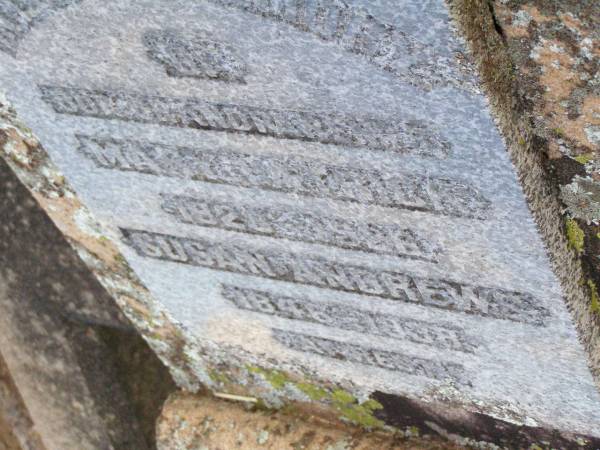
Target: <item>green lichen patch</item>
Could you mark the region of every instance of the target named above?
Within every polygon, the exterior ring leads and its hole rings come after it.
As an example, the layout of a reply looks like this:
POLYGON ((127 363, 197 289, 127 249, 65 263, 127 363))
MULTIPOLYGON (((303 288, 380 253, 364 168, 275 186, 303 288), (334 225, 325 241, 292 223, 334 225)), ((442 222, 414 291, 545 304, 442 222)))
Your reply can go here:
POLYGON ((374 416, 375 411, 383 408, 383 406, 378 402, 374 400, 368 400, 361 404, 355 401, 355 403, 339 403, 334 401, 334 406, 341 414, 341 418, 349 421, 366 428, 380 428, 384 426, 383 422, 374 416))
POLYGON ((296 384, 296 387, 305 394, 312 400, 317 401, 321 400, 327 397, 330 394, 326 390, 312 384, 306 383, 301 382, 296 384))
POLYGON ((331 395, 331 399, 334 403, 335 404, 349 404, 353 403, 357 401, 355 397, 349 393, 343 390, 339 389, 336 389, 331 395))
POLYGON ((331 401, 333 405, 341 414, 341 418, 352 422, 366 428, 380 428, 384 426, 383 422, 374 416, 375 411, 384 408, 378 401, 370 399, 360 404, 353 395, 341 389, 336 389, 331 395, 331 401))
POLYGON ((600 313, 600 297, 598 294, 597 286, 593 280, 589 280, 588 279, 587 284, 590 290, 590 296, 591 300, 590 307, 592 311, 596 313, 600 313))
POLYGON ((566 220, 566 232, 569 245, 572 248, 579 254, 583 253, 584 247, 584 233, 577 223, 574 219, 570 218, 566 220))
POLYGON ((209 369, 208 374, 211 380, 216 383, 225 384, 231 383, 231 381, 227 375, 222 372, 219 371, 214 369, 209 369))
POLYGON ((573 159, 581 164, 585 165, 586 164, 594 159, 594 154, 592 153, 588 153, 586 154, 580 155, 573 158, 573 159))
POLYGON ((249 366, 246 366, 247 370, 251 373, 262 375, 272 386, 274 388, 278 390, 281 389, 290 381, 288 377, 284 372, 276 370, 269 370, 263 369, 259 367, 247 365, 249 366))
POLYGON ((407 428, 406 433, 407 437, 416 438, 418 438, 420 435, 420 429, 416 426, 412 426, 407 428))
POLYGON ((330 391, 317 385, 306 382, 297 382, 292 380, 286 373, 276 370, 268 370, 257 366, 247 365, 246 368, 250 373, 258 375, 264 378, 274 389, 278 390, 282 389, 287 385, 291 385, 308 396, 311 400, 330 405, 341 414, 340 418, 366 428, 383 428, 384 422, 376 418, 374 414, 375 411, 384 408, 380 403, 372 399, 367 400, 360 404, 356 397, 349 392, 342 389, 337 389, 330 391))

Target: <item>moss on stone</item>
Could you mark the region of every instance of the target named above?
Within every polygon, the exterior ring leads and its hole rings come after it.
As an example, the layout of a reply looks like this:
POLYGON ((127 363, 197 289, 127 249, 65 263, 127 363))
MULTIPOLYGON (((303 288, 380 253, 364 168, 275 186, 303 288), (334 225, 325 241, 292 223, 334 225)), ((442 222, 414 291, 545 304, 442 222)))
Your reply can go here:
POLYGON ((590 290, 590 294, 591 302, 590 307, 592 311, 596 313, 600 313, 600 298, 598 294, 597 286, 593 280, 589 280, 588 279, 587 284, 590 290))
POLYGON ((339 389, 336 390, 331 393, 331 399, 333 403, 342 404, 349 404, 353 403, 357 401, 355 397, 351 394, 346 391, 339 389))
POLYGON ((209 369, 208 374, 210 378, 213 382, 218 383, 225 384, 230 383, 230 381, 227 375, 214 369, 209 369))
POLYGON ((374 410, 369 407, 365 407, 363 403, 362 405, 339 406, 337 407, 343 418, 363 427, 370 428, 380 428, 384 426, 384 423, 373 415, 374 410))
MULTIPOLYGON (((366 428, 381 428, 386 424, 374 416, 374 411, 384 408, 377 400, 370 399, 360 404, 356 397, 349 392, 342 389, 337 389, 331 392, 319 386, 306 382, 296 382, 291 379, 284 372, 276 370, 269 370, 247 364, 246 369, 251 373, 259 375, 265 379, 274 389, 279 390, 283 388, 286 384, 290 384, 305 394, 313 401, 322 401, 330 404, 341 414, 340 418, 366 428)), ((213 374, 209 375, 213 378, 213 374)))
POLYGON ((407 429, 407 434, 412 438, 418 438, 420 435, 420 431, 418 427, 416 426, 412 426, 407 429))
POLYGON ((246 367, 249 372, 262 375, 272 386, 274 388, 278 390, 281 389, 290 381, 288 377, 284 372, 276 370, 268 370, 255 366, 247 365, 246 367))
POLYGON ((587 153, 589 154, 585 154, 574 157, 574 160, 584 165, 593 160, 594 158, 594 154, 592 153, 587 153))
POLYGON ((584 247, 584 233, 577 223, 574 219, 570 218, 566 220, 566 230, 568 242, 570 247, 574 249, 578 254, 582 254, 584 247))
POLYGON ((368 428, 380 428, 385 424, 374 416, 374 411, 383 408, 381 404, 375 400, 370 399, 360 404, 354 396, 348 392, 337 388, 330 396, 334 407, 341 413, 341 417, 358 425, 368 428))
POLYGON ((296 384, 296 387, 305 394, 312 400, 317 401, 321 400, 327 397, 330 394, 326 390, 314 385, 307 383, 302 382, 296 384))

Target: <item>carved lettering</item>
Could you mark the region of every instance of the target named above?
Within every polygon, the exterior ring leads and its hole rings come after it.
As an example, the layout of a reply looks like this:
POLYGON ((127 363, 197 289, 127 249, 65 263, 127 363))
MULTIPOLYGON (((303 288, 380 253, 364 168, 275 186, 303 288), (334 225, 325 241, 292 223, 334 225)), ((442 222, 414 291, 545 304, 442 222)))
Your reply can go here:
POLYGON ((57 113, 158 124, 172 127, 195 128, 270 136, 282 139, 298 140, 390 151, 415 154, 428 157, 443 158, 449 154, 450 144, 431 130, 432 126, 416 120, 405 122, 399 120, 387 121, 366 117, 353 117, 341 114, 269 109, 250 106, 206 102, 200 99, 163 97, 116 91, 101 91, 41 85, 42 97, 57 113))
POLYGON ((436 262, 435 256, 441 251, 439 247, 410 229, 393 224, 381 224, 361 221, 350 218, 344 219, 324 214, 315 214, 297 211, 284 206, 256 207, 211 199, 202 199, 176 195, 162 194, 161 208, 181 222, 207 227, 213 227, 256 235, 288 239, 298 241, 330 245, 342 248, 380 254, 388 254, 436 262))
POLYGON ((284 296, 264 291, 237 287, 230 285, 222 285, 222 295, 238 308, 263 314, 272 315, 289 319, 304 321, 366 334, 381 336, 413 342, 439 348, 469 353, 473 353, 477 346, 473 339, 466 336, 462 329, 448 324, 437 324, 386 314, 376 313, 351 306, 328 303, 306 298, 284 296))
POLYGON ((205 33, 201 32, 191 36, 185 35, 175 30, 148 30, 143 35, 142 39, 150 58, 164 66, 168 75, 174 77, 186 77, 216 79, 227 81, 244 82, 244 77, 247 72, 247 68, 241 57, 231 46, 208 39, 205 33))
POLYGON ((501 289, 473 286, 446 280, 426 279, 403 273, 332 261, 324 258, 280 250, 254 249, 227 242, 213 243, 206 239, 194 239, 129 229, 121 229, 126 242, 141 256, 226 271, 354 293, 419 304, 434 308, 526 323, 541 326, 551 314, 536 298, 526 293, 508 291, 501 289), (484 303, 488 305, 484 308, 480 306, 484 303))
POLYGON ((370 348, 355 344, 347 343, 305 334, 277 329, 272 329, 273 336, 281 344, 293 350, 315 354, 334 359, 376 367, 417 376, 421 376, 437 380, 451 380, 461 384, 470 384, 465 375, 463 366, 456 363, 441 361, 435 361, 419 357, 406 355, 393 351, 370 348))
POLYGON ((331 165, 311 159, 293 156, 267 155, 254 155, 229 151, 224 149, 202 149, 168 146, 146 142, 116 140, 108 138, 79 136, 80 151, 91 159, 98 167, 190 179, 207 182, 304 195, 309 197, 324 198, 412 210, 423 211, 444 215, 485 219, 491 204, 476 189, 458 181, 399 173, 387 173, 382 171, 331 165))

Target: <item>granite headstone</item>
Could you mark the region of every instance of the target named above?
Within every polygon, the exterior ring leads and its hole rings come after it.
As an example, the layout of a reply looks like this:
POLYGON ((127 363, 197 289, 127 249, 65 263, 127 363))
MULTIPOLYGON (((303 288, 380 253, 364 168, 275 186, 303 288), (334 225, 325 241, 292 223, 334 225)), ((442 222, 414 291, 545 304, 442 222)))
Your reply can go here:
POLYGON ((600 399, 575 330, 513 168, 470 65, 463 59, 464 45, 452 32, 447 7, 441 0, 366 1, 308 0, 78 0, 1 1, 0 6, 0 87, 110 238, 117 237, 120 250, 141 281, 184 332, 237 365, 263 364, 308 373, 367 395, 375 391, 426 400, 439 399, 506 421, 600 437, 600 399))

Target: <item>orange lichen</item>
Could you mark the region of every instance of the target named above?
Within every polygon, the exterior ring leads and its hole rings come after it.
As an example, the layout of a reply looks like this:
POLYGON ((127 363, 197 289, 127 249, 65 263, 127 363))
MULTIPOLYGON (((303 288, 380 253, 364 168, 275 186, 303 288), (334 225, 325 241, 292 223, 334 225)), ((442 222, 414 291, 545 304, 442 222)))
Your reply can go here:
POLYGON ((545 98, 551 104, 547 106, 554 107, 555 103, 568 98, 578 81, 572 68, 574 62, 574 58, 570 56, 564 48, 560 41, 556 40, 546 40, 541 48, 537 48, 537 55, 535 59, 542 67, 542 74, 540 78, 541 84, 546 87, 545 98))
POLYGON ((78 226, 75 220, 76 215, 82 206, 80 202, 77 198, 58 197, 54 198, 46 196, 38 192, 34 192, 33 195, 62 233, 75 241, 88 251, 96 256, 110 267, 117 263, 119 258, 120 253, 115 245, 111 241, 94 236, 87 233, 78 226))
POLYGON ((572 14, 568 13, 564 14, 559 14, 560 19, 565 26, 570 29, 579 33, 584 32, 584 27, 581 21, 576 17, 572 14))
POLYGON ((543 23, 550 22, 554 20, 555 20, 555 16, 547 16, 541 13, 537 8, 537 7, 530 5, 524 5, 522 9, 524 11, 528 13, 532 18, 534 20, 538 23, 543 23))
POLYGON ((600 125, 600 96, 589 96, 584 99, 581 109, 581 114, 576 120, 566 120, 563 122, 563 127, 568 135, 577 141, 577 143, 594 148, 596 144, 590 141, 584 130, 586 126, 593 125, 600 125))

